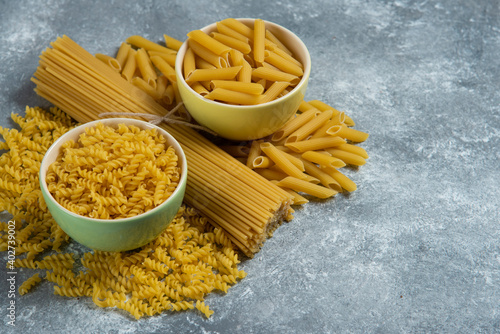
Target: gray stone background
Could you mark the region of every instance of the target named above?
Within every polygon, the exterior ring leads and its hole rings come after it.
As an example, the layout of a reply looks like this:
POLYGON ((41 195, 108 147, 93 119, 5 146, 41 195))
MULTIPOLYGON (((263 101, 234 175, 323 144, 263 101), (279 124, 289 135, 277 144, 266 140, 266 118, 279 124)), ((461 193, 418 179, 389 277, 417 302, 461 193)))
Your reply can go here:
MULTIPOLYGON (((258 255, 240 265, 249 275, 226 294, 211 294, 206 301, 216 313, 208 321, 197 312, 169 313, 136 321, 120 311, 95 307, 90 299, 71 299, 52 295, 52 285, 46 282, 27 295, 17 297, 16 326, 13 330, 6 323, 6 269, 0 269, 0 332, 33 333, 357 333, 500 333, 500 242, 499 238, 500 172, 498 167, 500 154, 500 9, 498 0, 408 0, 390 1, 360 0, 244 1, 238 0, 176 1, 50 1, 0 1, 0 125, 11 127, 10 112, 24 114, 25 106, 50 106, 35 95, 30 78, 38 65, 38 55, 58 36, 66 34, 92 53, 114 53, 121 42, 134 33, 159 42, 165 33, 182 40, 187 32, 228 17, 262 18, 283 25, 301 37, 310 50, 313 66, 306 100, 319 99, 345 112, 355 120, 357 129, 371 133, 368 141, 360 145, 371 154, 367 165, 346 172, 358 185, 358 190, 350 195, 339 195, 332 200, 312 202, 297 211, 293 221, 280 227, 258 255)), ((71 243, 69 250, 84 252, 80 246, 71 243)), ((19 282, 30 274, 21 270, 17 277, 19 282)), ((0 268, 6 260, 2 253, 0 268)))

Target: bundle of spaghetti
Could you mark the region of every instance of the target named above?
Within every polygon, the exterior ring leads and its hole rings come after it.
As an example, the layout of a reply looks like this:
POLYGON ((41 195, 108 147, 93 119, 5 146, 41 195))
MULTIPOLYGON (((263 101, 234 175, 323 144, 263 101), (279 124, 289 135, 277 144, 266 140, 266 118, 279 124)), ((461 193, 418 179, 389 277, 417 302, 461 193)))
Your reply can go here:
MULTIPOLYGON (((188 180, 185 199, 186 203, 195 208, 210 220, 211 224, 224 230, 232 242, 246 255, 250 257, 261 248, 265 240, 285 218, 290 217, 292 197, 289 193, 278 187, 242 164, 193 129, 182 125, 162 123, 161 126, 176 138, 185 152, 188 162, 188 180)), ((163 117, 168 111, 144 91, 125 80, 116 71, 90 54, 66 35, 57 39, 40 57, 40 62, 32 80, 37 85, 35 92, 63 110, 72 117, 82 123, 99 119, 99 114, 107 112, 119 112, 149 114, 163 117)))

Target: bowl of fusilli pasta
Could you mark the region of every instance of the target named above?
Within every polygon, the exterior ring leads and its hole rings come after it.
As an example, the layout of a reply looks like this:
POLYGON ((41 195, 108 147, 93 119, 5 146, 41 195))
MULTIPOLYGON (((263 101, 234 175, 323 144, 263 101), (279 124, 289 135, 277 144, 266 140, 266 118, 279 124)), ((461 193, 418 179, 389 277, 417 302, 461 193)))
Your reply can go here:
POLYGON ((41 163, 39 177, 43 198, 53 218, 66 233, 76 241, 92 249, 104 251, 122 251, 134 249, 145 245, 162 233, 175 216, 183 201, 187 179, 187 162, 182 148, 172 135, 159 126, 140 120, 124 118, 110 118, 87 123, 79 126, 62 135, 47 151, 41 163))

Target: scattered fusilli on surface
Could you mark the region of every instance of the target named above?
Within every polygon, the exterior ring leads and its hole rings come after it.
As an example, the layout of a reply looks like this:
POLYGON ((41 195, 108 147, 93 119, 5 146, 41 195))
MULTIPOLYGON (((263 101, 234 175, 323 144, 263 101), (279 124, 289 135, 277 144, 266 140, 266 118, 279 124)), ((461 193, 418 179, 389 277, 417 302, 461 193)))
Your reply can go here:
MULTIPOLYGON (((215 290, 225 292, 247 273, 238 269, 238 255, 224 232, 209 225, 207 220, 190 207, 182 206, 169 227, 157 238, 140 249, 126 252, 109 252, 89 251, 80 258, 72 253, 63 253, 62 245, 70 240, 52 218, 46 207, 38 184, 38 170, 44 153, 57 138, 76 125, 69 117, 57 108, 46 111, 39 108, 27 108, 25 117, 12 115, 13 120, 20 126, 21 130, 0 128, 0 133, 5 141, 0 143, 0 148, 5 151, 0 157, 0 212, 7 211, 13 216, 10 221, 15 223, 16 260, 12 262, 13 267, 22 267, 36 272, 19 286, 19 292, 22 296, 43 279, 54 283, 54 294, 67 297, 89 297, 98 307, 112 307, 126 311, 136 318, 158 314, 167 311, 178 311, 196 309, 209 318, 214 312, 203 302, 206 296, 215 290)), ((0 232, 0 252, 8 249, 9 223, 2 221, 0 232)))

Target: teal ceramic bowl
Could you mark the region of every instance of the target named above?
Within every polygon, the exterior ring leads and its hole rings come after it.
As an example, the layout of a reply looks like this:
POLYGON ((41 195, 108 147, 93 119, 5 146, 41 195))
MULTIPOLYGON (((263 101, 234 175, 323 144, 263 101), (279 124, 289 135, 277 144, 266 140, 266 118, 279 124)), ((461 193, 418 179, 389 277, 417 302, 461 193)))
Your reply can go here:
MULTIPOLYGON (((252 140, 265 137, 280 129, 296 112, 305 95, 311 70, 311 61, 309 52, 302 40, 289 30, 275 23, 265 21, 266 28, 274 34, 295 56, 304 65, 304 73, 299 83, 287 94, 270 102, 256 105, 236 105, 217 102, 205 98, 193 90, 186 82, 182 73, 184 57, 188 47, 188 43, 183 43, 177 54, 175 69, 179 92, 186 109, 198 123, 212 130, 222 137, 232 140, 252 140)), ((208 34, 216 30, 216 22, 200 29, 208 34)), ((254 19, 242 18, 239 21, 249 25, 253 25, 254 19)))
POLYGON ((133 119, 121 118, 112 118, 86 123, 71 130, 56 140, 46 153, 42 161, 39 174, 40 185, 44 199, 51 214, 60 227, 73 239, 83 245, 95 250, 106 251, 127 251, 143 246, 154 239, 163 232, 173 219, 178 211, 183 201, 187 179, 187 162, 183 150, 175 138, 161 128, 147 122, 133 119), (77 140, 80 134, 84 132, 86 128, 95 126, 98 121, 106 125, 114 127, 121 123, 129 125, 134 125, 142 129, 156 128, 167 139, 167 143, 175 149, 178 156, 181 169, 181 177, 178 186, 171 196, 164 202, 150 211, 133 217, 120 219, 94 219, 76 214, 66 209, 55 200, 48 190, 46 179, 47 170, 51 163, 55 161, 60 152, 61 145, 70 139, 77 140))

